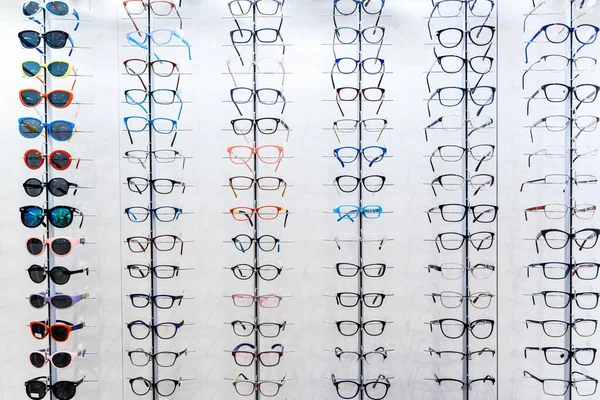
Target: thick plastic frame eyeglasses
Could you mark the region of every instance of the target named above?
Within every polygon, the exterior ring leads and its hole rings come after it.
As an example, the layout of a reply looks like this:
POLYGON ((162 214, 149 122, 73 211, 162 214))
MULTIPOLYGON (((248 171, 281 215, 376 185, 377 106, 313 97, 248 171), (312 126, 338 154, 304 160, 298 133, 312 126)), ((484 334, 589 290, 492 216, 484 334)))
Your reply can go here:
MULTIPOLYGON (((490 72, 493 66, 494 58, 487 56, 492 46, 490 45, 483 55, 474 56, 469 58, 464 58, 453 54, 440 56, 439 57, 434 47, 434 52, 435 60, 428 72, 426 76, 426 81, 429 93, 431 92, 430 79, 429 79, 434 67, 438 64, 445 74, 455 74, 463 70, 466 66, 470 67, 471 71, 477 74, 484 75, 490 72)), ((445 1, 463 1, 461 0, 442 0, 445 1)), ((470 0, 473 1, 481 1, 479 0, 470 0)))
POLYGON ((260 190, 271 191, 278 191, 282 185, 283 186, 282 197, 284 196, 287 189, 287 183, 282 178, 271 176, 265 176, 257 178, 242 176, 229 177, 229 186, 237 199, 238 196, 236 190, 250 190, 255 184, 260 190))
POLYGON ((186 185, 184 182, 163 178, 149 180, 149 179, 142 177, 129 177, 126 179, 129 190, 135 193, 142 194, 149 187, 151 187, 153 191, 159 194, 171 194, 176 186, 180 186, 182 189, 182 194, 185 193, 186 185))
POLYGON ((379 146, 369 146, 362 148, 358 148, 351 146, 345 146, 333 149, 333 155, 340 163, 344 167, 348 164, 352 163, 358 159, 362 155, 365 160, 369 163, 368 166, 371 167, 376 163, 382 161, 387 153, 387 148, 379 146))
POLYGON ((155 208, 150 208, 138 206, 126 208, 124 211, 128 218, 131 222, 140 223, 145 222, 151 214, 155 219, 161 222, 171 222, 177 220, 182 214, 183 210, 180 208, 172 206, 162 206, 155 208))
POLYGON ((147 307, 152 304, 159 309, 169 309, 176 305, 180 306, 184 297, 183 295, 152 295, 140 293, 134 293, 128 295, 134 308, 143 308, 147 307))
POLYGON ((278 28, 264 28, 252 30, 250 29, 241 29, 236 19, 235 23, 238 24, 238 29, 230 31, 230 36, 232 44, 239 58, 243 59, 237 45, 249 43, 254 37, 258 43, 268 44, 275 43, 280 39, 282 48, 282 55, 285 55, 286 46, 281 33, 281 29, 283 22, 283 18, 281 18, 278 28), (247 38, 244 36, 247 35, 247 38))
POLYGON ((550 83, 543 85, 530 96, 527 101, 527 115, 529 115, 531 101, 535 99, 538 94, 543 93, 547 101, 554 103, 560 103, 566 101, 571 93, 579 103, 574 109, 576 112, 582 104, 595 102, 596 99, 600 90, 600 86, 592 84, 582 84, 574 86, 570 86, 560 83, 550 83))
POLYGON ((361 88, 351 87, 340 87, 335 89, 336 93, 336 103, 342 116, 346 116, 340 102, 353 102, 360 98, 368 102, 380 102, 376 110, 375 114, 378 115, 384 103, 386 90, 384 88, 374 87, 361 88))
POLYGON ((141 264, 129 264, 126 268, 132 278, 140 279, 145 278, 152 272, 154 276, 158 279, 170 279, 175 277, 179 275, 180 267, 175 265, 158 265, 150 267, 149 265, 141 264))
POLYGON ((525 347, 524 352, 524 357, 527 358, 527 351, 539 351, 543 352, 546 362, 551 365, 564 365, 572 359, 578 364, 582 366, 589 366, 593 364, 596 357, 597 350, 596 348, 588 347, 567 349, 560 347, 525 347))
MULTIPOLYGON (((123 62, 127 74, 133 76, 140 76, 146 73, 148 69, 158 77, 169 77, 176 73, 177 77, 177 81, 175 87, 175 91, 178 90, 181 74, 179 67, 175 62, 167 60, 161 60, 149 61, 142 59, 128 59, 123 62), (138 68, 143 63, 143 69, 138 68)), ((144 89, 147 89, 145 82, 141 80, 144 89)))
POLYGON ((129 357, 132 365, 137 366, 145 366, 149 364, 152 359, 158 366, 163 367, 172 367, 175 363, 178 358, 187 354, 189 350, 185 349, 180 352, 163 351, 156 353, 149 353, 140 348, 135 350, 127 351, 129 357), (143 355, 146 361, 138 362, 138 355, 143 355), (165 357, 170 361, 168 357, 172 357, 173 362, 166 362, 165 357))
POLYGON ((255 214, 262 220, 273 220, 277 218, 281 212, 285 214, 284 222, 283 226, 286 227, 289 214, 289 210, 286 209, 280 206, 266 205, 255 208, 247 207, 235 207, 229 210, 229 212, 236 221, 242 221, 240 222, 248 221, 252 227, 253 225, 252 219, 255 214))
POLYGON ((331 376, 331 380, 336 390, 339 397, 343 399, 354 399, 359 393, 362 390, 369 399, 374 400, 380 400, 385 398, 391 386, 389 379, 384 375, 380 375, 375 379, 365 379, 360 382, 354 379, 337 379, 333 373, 331 376))
POLYGON ((131 144, 134 144, 131 132, 143 132, 149 125, 156 133, 163 134, 167 134, 174 133, 170 146, 173 147, 178 133, 178 122, 179 121, 167 118, 158 118, 148 119, 147 117, 135 116, 124 117, 124 122, 131 144), (136 126, 132 126, 129 124, 139 124, 137 121, 143 122, 143 125, 136 126))
POLYGON ((431 332, 433 332, 433 326, 435 325, 439 326, 442 334, 449 339, 457 339, 463 336, 468 330, 472 336, 478 339, 487 339, 492 335, 494 328, 495 321, 490 319, 479 319, 469 322, 465 322, 457 319, 449 318, 434 320, 427 323, 430 327, 431 332), (448 324, 456 326, 461 326, 460 332, 452 334, 446 329, 444 327, 448 328, 448 324), (489 331, 486 335, 487 328, 481 335, 480 332, 481 328, 478 329, 477 333, 474 331, 479 327, 489 327, 489 331))
POLYGON ((495 5, 494 1, 490 0, 442 0, 435 2, 432 0, 433 7, 427 23, 430 39, 433 39, 431 28, 431 21, 435 18, 452 18, 460 16, 463 14, 462 8, 464 4, 470 12, 473 17, 483 17, 486 19, 481 23, 485 24, 491 16, 495 5), (437 16, 434 15, 437 10, 437 16))
POLYGON ((235 347, 231 353, 237 365, 245 367, 250 366, 257 360, 263 367, 273 367, 278 365, 284 353, 284 346, 281 344, 273 344, 270 348, 270 350, 258 352, 254 351, 256 348, 253 344, 247 343, 241 343, 235 347), (246 349, 248 347, 250 351, 246 349))
POLYGON ((581 45, 573 54, 577 54, 585 45, 589 45, 595 42, 598 36, 600 29, 596 26, 589 24, 582 24, 572 28, 566 24, 560 23, 553 23, 542 26, 527 43, 525 47, 525 62, 528 63, 528 49, 535 39, 543 33, 545 36, 547 41, 553 44, 559 44, 565 42, 574 33, 575 38, 581 45), (581 31, 585 31, 588 36, 580 37, 581 31), (563 36, 554 37, 552 34, 559 35, 563 36), (547 33, 551 29, 551 34, 547 33), (553 31, 557 29, 557 33, 553 31))
POLYGON ((596 292, 577 292, 573 293, 558 291, 547 290, 531 294, 532 301, 533 305, 537 305, 535 300, 536 296, 542 296, 546 307, 553 309, 563 309, 569 306, 574 300, 576 305, 583 310, 591 310, 597 308, 600 297, 600 293, 596 292))
POLYGON ((457 232, 444 232, 437 235, 434 242, 435 242, 438 253, 441 253, 441 249, 448 250, 458 250, 468 241, 477 251, 490 249, 493 246, 494 242, 495 233, 490 231, 482 231, 478 232, 474 232, 467 235, 457 232))
POLYGON ((465 206, 464 204, 452 203, 442 204, 438 206, 430 208, 426 213, 430 223, 432 223, 431 214, 439 214, 444 221, 449 222, 461 222, 466 218, 469 212, 471 212, 473 217, 472 222, 487 223, 491 223, 495 221, 498 213, 498 206, 487 204, 480 204, 469 206, 465 206))
POLYGON ((354 277, 360 272, 365 276, 373 278, 377 278, 382 277, 385 273, 387 269, 387 265, 382 263, 374 263, 362 265, 358 265, 350 263, 336 263, 335 268, 339 276, 344 277, 354 277))
POLYGON ((374 25, 374 26, 378 26, 386 0, 333 0, 333 20, 335 28, 339 28, 336 20, 337 14, 344 16, 348 16, 354 14, 360 6, 366 14, 378 16, 374 25))
POLYGON ((166 322, 155 324, 148 324, 141 320, 136 320, 126 324, 132 338, 139 340, 142 340, 148 337, 152 331, 161 339, 170 339, 174 338, 179 329, 181 329, 184 325, 184 320, 178 323, 172 322, 166 322), (146 334, 141 336, 134 336, 133 330, 137 326, 144 326, 147 330, 146 334), (172 328, 173 330, 172 334, 165 335, 165 332, 161 332, 161 328, 172 328))
POLYGON ((234 332, 237 336, 244 337, 248 337, 257 329, 261 336, 267 338, 273 338, 278 337, 281 331, 285 330, 287 324, 286 320, 282 323, 267 322, 255 324, 247 321, 235 320, 230 323, 234 332), (271 329, 273 328, 277 328, 277 334, 266 334, 268 333, 267 329, 271 329))
POLYGON ((274 237, 274 236, 266 234, 256 238, 250 236, 246 234, 239 234, 231 239, 237 249, 243 253, 249 250, 256 241, 258 248, 265 252, 269 252, 277 249, 277 252, 279 252, 281 243, 280 239, 274 237))
POLYGON ((535 240, 536 247, 536 251, 539 255, 540 251, 538 242, 539 238, 543 238, 548 247, 552 249, 561 249, 567 246, 570 241, 574 241, 580 251, 584 249, 591 249, 597 244, 600 233, 600 229, 586 228, 577 231, 573 233, 566 232, 558 229, 544 229, 540 231, 535 240), (583 237, 579 236, 583 233, 583 237), (560 238, 556 236, 560 234, 560 238))
POLYGON ((270 380, 250 381, 244 374, 240 373, 233 381, 233 385, 237 393, 242 396, 251 396, 257 389, 264 397, 276 397, 281 388, 286 382, 286 378, 285 376, 280 380, 270 380))
POLYGON ((337 222, 347 219, 354 223, 361 213, 363 217, 367 219, 376 219, 380 217, 383 212, 382 206, 376 205, 367 205, 362 207, 354 205, 341 205, 333 209, 333 212, 337 214, 338 216, 337 222))
POLYGON ((583 262, 575 263, 553 262, 544 262, 540 263, 535 263, 527 265, 527 277, 530 277, 530 268, 541 268, 545 278, 553 280, 559 280, 564 279, 568 276, 576 276, 582 280, 592 280, 597 279, 600 268, 600 264, 596 262, 583 262))
POLYGON ((547 336, 556 338, 564 336, 569 328, 571 329, 581 337, 590 337, 594 335, 597 329, 598 324, 598 320, 581 318, 577 318, 572 322, 568 322, 561 320, 535 320, 527 319, 525 322, 527 329, 531 323, 531 325, 539 325, 547 336), (560 331, 556 333, 556 327, 560 327, 560 331), (581 326, 588 327, 588 330, 584 330, 581 326), (591 329, 589 329, 589 324, 591 324, 591 329))
POLYGON ((447 49, 455 48, 461 44, 466 36, 473 45, 481 47, 489 45, 493 40, 495 35, 496 27, 488 25, 479 25, 473 27, 466 31, 458 28, 448 28, 442 29, 436 32, 436 39, 441 46, 447 49), (459 40, 449 42, 443 39, 449 38, 448 33, 453 40, 457 33, 459 34, 459 40), (472 34, 476 32, 476 35, 472 34))
POLYGON ((284 156, 284 150, 282 146, 268 145, 258 146, 260 147, 238 146, 233 146, 226 148, 232 163, 238 165, 242 164, 246 165, 250 172, 254 172, 249 163, 253 156, 256 156, 262 162, 266 164, 275 165, 275 172, 277 171, 284 156), (248 154, 235 154, 237 150, 248 154), (275 151, 278 154, 275 156, 271 155, 270 153, 275 151), (265 154, 266 151, 269 154, 265 154))
POLYGON ((182 378, 178 379, 163 379, 159 380, 155 383, 145 378, 141 377, 128 379, 133 392, 139 396, 143 396, 147 394, 154 388, 160 396, 169 396, 173 395, 176 389, 180 386, 182 382, 182 378))
POLYGON ((239 106, 241 104, 246 104, 251 102, 255 97, 262 105, 276 105, 280 100, 283 104, 280 114, 284 113, 287 101, 281 90, 270 88, 264 88, 254 89, 246 87, 237 87, 230 90, 230 97, 240 116, 243 116, 243 113, 239 106))
POLYGON ((266 281, 272 281, 276 279, 282 272, 283 268, 272 264, 264 264, 257 267, 247 264, 238 264, 230 268, 232 272, 237 279, 244 280, 249 280, 256 272, 260 278, 266 281))

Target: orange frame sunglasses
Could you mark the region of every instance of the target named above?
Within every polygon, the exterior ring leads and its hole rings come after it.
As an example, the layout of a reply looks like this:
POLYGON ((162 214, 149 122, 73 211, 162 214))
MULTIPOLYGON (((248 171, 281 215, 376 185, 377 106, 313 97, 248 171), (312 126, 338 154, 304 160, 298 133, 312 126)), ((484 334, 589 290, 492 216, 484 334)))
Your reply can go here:
POLYGON ((235 207, 229 210, 230 213, 236 221, 249 221, 252 227, 253 225, 252 219, 255 213, 260 218, 264 220, 273 220, 277 218, 281 212, 285 212, 284 227, 286 227, 287 223, 287 219, 289 214, 289 210, 279 206, 269 205, 265 205, 257 208, 245 207, 235 207))
POLYGON ((274 145, 264 145, 259 147, 239 146, 232 146, 227 148, 231 162, 238 165, 245 164, 251 172, 253 172, 252 167, 250 167, 249 162, 255 154, 259 160, 266 164, 276 165, 275 171, 277 171, 284 155, 284 151, 283 147, 274 145), (274 154, 276 151, 277 155, 274 154))
POLYGON ((49 335, 54 340, 58 342, 63 342, 67 341, 72 331, 79 330, 85 326, 85 323, 74 325, 66 321, 58 320, 54 325, 48 325, 43 321, 34 321, 30 323, 30 330, 33 337, 39 340, 43 340, 49 335))
POLYGON ((69 106, 73 100, 73 93, 65 90, 54 90, 45 94, 35 89, 24 89, 19 91, 19 98, 23 106, 31 108, 38 106, 45 98, 49 105, 56 108, 63 109, 69 106))

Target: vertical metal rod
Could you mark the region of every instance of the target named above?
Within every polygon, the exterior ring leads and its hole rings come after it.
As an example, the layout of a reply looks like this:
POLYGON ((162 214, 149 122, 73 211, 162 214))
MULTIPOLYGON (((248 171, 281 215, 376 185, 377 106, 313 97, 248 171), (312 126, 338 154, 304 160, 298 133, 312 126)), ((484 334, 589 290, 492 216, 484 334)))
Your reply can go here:
MULTIPOLYGON (((153 270, 157 263, 153 244, 151 242, 149 246, 150 256, 150 264, 151 270, 149 274, 150 278, 150 289, 152 296, 156 295, 157 284, 158 282, 153 270)), ((154 158, 152 154, 154 134, 152 124, 148 123, 148 130, 149 134, 148 138, 149 164, 149 180, 154 179, 154 158)), ((151 336, 151 354, 158 352, 158 338, 153 328, 151 336)), ((153 301, 150 302, 151 312, 151 325, 158 324, 158 311, 155 306, 153 301)), ((150 213, 149 219, 150 225, 150 238, 156 237, 154 213, 150 213)), ((152 361, 152 382, 155 383, 159 380, 159 371, 156 362, 152 361)), ((149 190, 149 208, 155 208, 154 201, 154 193, 151 184, 149 190)), ((152 89, 153 74, 150 68, 148 70, 148 93, 151 93, 152 89)), ((148 95, 148 120, 152 120, 152 96, 148 95)), ((151 30, 151 12, 148 6, 147 13, 147 33, 150 34, 151 30)), ((148 37, 148 44, 147 59, 149 63, 152 59, 152 50, 151 46, 152 42, 148 37)), ((159 395, 156 390, 156 386, 152 386, 152 394, 154 400, 159 400, 159 395)))
MULTIPOLYGON (((466 149, 470 148, 468 138, 469 130, 468 126, 469 116, 469 94, 465 92, 464 103, 464 115, 463 144, 466 149)), ((469 200, 469 186, 466 180, 469 179, 469 153, 465 152, 463 164, 465 177, 464 194, 464 203, 467 208, 467 213, 470 205, 469 200)), ((469 233, 469 219, 467 214, 464 219, 463 226, 467 239, 464 244, 463 251, 463 264, 466 269, 469 265, 469 254, 470 244, 468 239, 469 233)), ((464 29, 465 33, 464 38, 464 57, 467 61, 469 57, 468 46, 469 37, 466 33, 469 27, 468 8, 468 4, 464 3, 464 29)), ((469 382, 470 371, 469 370, 469 357, 464 357, 463 364, 463 382, 469 382)), ((469 296, 469 271, 465 270, 463 281, 463 294, 469 296)), ((467 298, 463 303, 463 321, 469 324, 469 302, 467 298)), ((466 329, 463 339, 463 353, 469 353, 469 338, 470 332, 466 329)), ((468 62, 464 65, 464 87, 469 90, 469 85, 468 62)), ((470 391, 468 387, 463 393, 463 400, 468 400, 470 391)))
MULTIPOLYGON (((257 69, 256 65, 257 57, 257 45, 256 34, 252 35, 252 58, 253 88, 254 92, 253 99, 253 117, 254 121, 253 130, 253 147, 258 147, 258 131, 256 122, 258 115, 257 105, 258 106, 256 91, 257 89, 257 69)), ((258 297, 260 278, 258 272, 259 263, 258 228, 259 219, 256 211, 253 216, 254 222, 253 233, 254 243, 253 241, 254 255, 254 295, 258 297)), ((258 178, 258 157, 254 154, 253 165, 253 175, 255 182, 253 188, 253 201, 255 210, 259 205, 259 198, 258 185, 255 180, 258 178)), ((259 330, 255 328, 254 337, 255 352, 258 354, 260 351, 260 337, 259 330)), ((254 301, 255 324, 259 324, 260 310, 258 301, 254 301)), ((255 360, 255 381, 260 381, 260 364, 257 356, 255 360)), ((252 6, 252 10, 253 33, 256 33, 256 6, 252 6)), ((259 400, 261 396, 260 390, 255 390, 255 399, 259 400)))
MULTIPOLYGON (((358 148, 362 151, 363 146, 362 139, 362 121, 363 117, 362 110, 362 65, 358 65, 358 87, 359 91, 358 102, 358 148)), ((358 242, 358 254, 359 264, 362 268, 363 262, 363 213, 359 211, 358 220, 359 239, 358 242)), ((358 189, 358 203, 359 207, 363 207, 363 185, 361 182, 363 174, 363 157, 359 153, 358 160, 358 176, 359 180, 358 189)), ((362 4, 358 4, 358 60, 362 62, 362 34, 359 33, 362 31, 362 4)), ((364 350, 364 335, 362 327, 358 332, 358 351, 362 354, 364 350)), ((364 360, 361 356, 359 360, 359 382, 362 388, 364 377, 364 360)), ((361 296, 363 292, 363 271, 361 267, 358 276, 358 292, 361 296)), ((358 301, 358 323, 363 324, 363 301, 358 301)), ((364 400, 364 392, 361 388, 359 392, 359 399, 364 400)))
MULTIPOLYGON (((496 375, 500 369, 500 351, 498 330, 498 326, 500 322, 499 313, 499 301, 497 296, 499 295, 499 267, 498 263, 499 257, 499 250, 498 241, 496 241, 495 252, 495 276, 496 280, 495 284, 496 298, 495 307, 496 315, 496 335, 495 339, 496 349, 496 375)), ((496 91, 495 106, 495 110, 494 123, 496 124, 496 128, 494 131, 494 142, 496 153, 495 160, 496 182, 496 188, 500 188, 498 176, 499 166, 498 144, 499 120, 499 107, 498 90, 496 91)), ((499 30, 496 30, 495 66, 492 63, 492 67, 496 69, 495 78, 495 87, 498 88, 499 76, 499 67, 498 63, 499 55, 499 42, 500 44, 499 30)), ((499 218, 497 213, 495 223, 496 240, 498 240, 499 234, 499 218)), ((499 190, 495 190, 495 204, 497 207, 500 203, 499 200, 499 190)), ((498 398, 500 382, 497 375, 496 377, 496 398, 498 398)), ((498 21, 499 11, 499 4, 495 4, 495 20, 498 21)))

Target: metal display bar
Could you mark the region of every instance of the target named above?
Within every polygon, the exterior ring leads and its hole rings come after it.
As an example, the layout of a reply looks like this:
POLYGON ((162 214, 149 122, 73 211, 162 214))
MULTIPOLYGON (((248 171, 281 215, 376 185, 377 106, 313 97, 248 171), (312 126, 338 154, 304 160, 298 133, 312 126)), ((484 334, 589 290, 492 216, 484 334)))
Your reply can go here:
MULTIPOLYGON (((358 255, 359 265, 362 265, 363 259, 363 213, 359 212, 357 228, 358 230, 358 255)), ((362 122, 363 118, 362 99, 362 95, 358 96, 358 129, 357 136, 359 150, 363 148, 362 141, 363 126, 362 122)), ((358 362, 359 382, 362 388, 364 377, 364 357, 360 357, 358 362)), ((361 355, 364 351, 364 329, 358 329, 358 350, 361 355)), ((361 268, 358 274, 358 292, 361 296, 363 292, 363 269, 361 268)), ((363 176, 363 158, 359 154, 358 161, 358 176, 361 183, 363 176)), ((364 313, 363 301, 358 301, 358 320, 362 325, 364 313)), ((358 188, 358 203, 359 207, 363 207, 363 185, 359 183, 358 188)), ((359 93, 362 93, 362 66, 359 65, 357 73, 359 93)), ((363 6, 358 7, 358 32, 362 32, 362 22, 363 6)), ((358 34, 358 60, 362 62, 362 35, 358 34)), ((360 400, 364 400, 364 391, 360 389, 359 396, 360 400)))

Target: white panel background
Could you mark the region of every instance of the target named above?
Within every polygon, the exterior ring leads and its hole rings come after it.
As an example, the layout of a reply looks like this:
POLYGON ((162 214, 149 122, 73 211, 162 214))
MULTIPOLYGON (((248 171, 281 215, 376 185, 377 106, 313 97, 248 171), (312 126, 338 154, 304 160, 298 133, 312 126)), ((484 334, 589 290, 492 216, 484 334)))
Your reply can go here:
MULTIPOLYGON (((237 112, 227 101, 231 80, 226 74, 226 60, 235 55, 228 43, 233 21, 227 18, 225 1, 184 0, 184 35, 192 45, 193 61, 186 61, 184 48, 161 49, 161 57, 173 56, 191 76, 182 76, 181 93, 186 101, 179 127, 195 130, 180 133, 175 147, 190 157, 183 172, 173 167, 164 173, 193 185, 184 195, 164 199, 165 204, 179 204, 193 215, 184 215, 173 229, 195 243, 187 244, 180 264, 197 268, 159 287, 165 292, 182 290, 195 299, 160 315, 165 320, 184 318, 197 324, 184 328, 168 347, 196 349, 162 377, 196 377, 196 381, 183 383, 173 398, 238 398, 226 377, 232 378, 242 371, 225 351, 240 342, 223 322, 246 315, 221 296, 249 289, 221 267, 242 261, 225 240, 248 229, 222 212, 251 199, 243 196, 236 202, 224 185, 230 175, 244 172, 225 159, 227 146, 246 143, 223 131, 237 112)), ((134 109, 122 103, 122 91, 136 83, 123 75, 122 60, 143 55, 143 51, 126 47, 125 33, 132 29, 119 1, 93 0, 93 11, 87 10, 87 1, 73 1, 85 20, 74 36, 75 43, 92 49, 75 49, 72 60, 81 75, 74 92, 77 101, 94 103, 93 107, 82 106, 76 121, 79 129, 95 132, 78 134, 65 148, 73 154, 95 160, 60 176, 95 188, 83 190, 64 201, 96 216, 85 220, 83 235, 97 244, 78 249, 62 264, 73 269, 82 264, 97 270, 87 278, 77 277, 63 289, 70 294, 88 289, 96 298, 58 315, 74 322, 81 317, 97 327, 87 327, 58 348, 71 349, 78 345, 99 353, 84 358, 69 370, 59 373, 59 379, 74 379, 84 375, 99 382, 81 385, 77 399, 135 399, 124 379, 140 375, 123 356, 123 350, 138 344, 132 343, 123 323, 147 315, 142 311, 133 311, 123 294, 138 289, 121 268, 132 259, 121 240, 131 233, 144 234, 143 230, 132 228, 121 210, 137 200, 121 183, 136 170, 120 157, 130 147, 121 120, 134 109)), ((322 187, 341 171, 332 158, 325 158, 337 144, 331 132, 321 130, 339 117, 334 103, 321 100, 333 98, 328 74, 333 58, 330 47, 321 45, 331 40, 333 29, 330 0, 287 0, 283 33, 288 47, 284 64, 292 74, 286 78, 285 93, 290 102, 284 117, 293 130, 281 171, 290 186, 283 202, 292 211, 287 230, 273 223, 283 239, 295 242, 281 247, 280 260, 294 270, 283 273, 274 287, 295 298, 285 299, 280 310, 268 314, 275 319, 285 315, 291 323, 282 337, 291 350, 269 377, 276 378, 287 372, 289 380, 279 397, 291 400, 336 398, 334 389, 325 376, 355 373, 341 368, 333 355, 322 350, 344 343, 334 328, 322 322, 346 316, 323 294, 353 288, 322 266, 334 264, 340 255, 333 244, 321 241, 342 232, 332 215, 322 213, 349 199, 340 198, 331 187, 322 187)), ((395 293, 377 314, 394 321, 380 339, 394 348, 383 369, 394 378, 388 399, 456 399, 459 395, 444 395, 424 379, 436 371, 431 357, 422 350, 435 341, 424 321, 444 316, 423 295, 439 284, 421 268, 436 250, 421 239, 433 237, 442 225, 429 225, 423 211, 436 203, 425 183, 433 178, 426 157, 434 147, 424 141, 422 128, 429 123, 423 98, 428 97, 423 73, 434 61, 430 48, 422 45, 427 39, 425 18, 431 7, 427 0, 392 1, 385 8, 386 43, 382 55, 391 74, 384 79, 388 101, 381 111, 393 127, 381 140, 393 156, 375 167, 393 183, 372 200, 393 211, 372 224, 374 231, 384 229, 393 242, 387 243, 380 255, 395 267, 381 284, 386 293, 395 293)), ((551 109, 560 114, 562 108, 535 101, 532 117, 526 117, 524 95, 529 95, 542 83, 563 77, 547 74, 529 78, 525 92, 519 86, 524 63, 522 16, 531 7, 527 1, 503 0, 499 5, 499 124, 499 177, 500 209, 498 279, 498 399, 543 399, 539 384, 522 379, 523 368, 543 377, 561 377, 561 369, 546 367, 539 359, 523 360, 523 346, 552 344, 536 331, 525 331, 525 318, 563 315, 536 308, 521 294, 552 287, 541 279, 526 279, 522 265, 537 260, 532 242, 524 242, 550 223, 541 219, 525 224, 521 209, 558 200, 535 188, 519 196, 520 182, 562 169, 561 163, 542 164, 528 172, 523 153, 562 142, 559 134, 549 141, 531 144, 524 126, 551 109)), ((18 135, 16 118, 31 114, 18 101, 17 92, 36 83, 20 78, 19 62, 37 57, 34 51, 20 49, 17 32, 34 26, 19 15, 19 1, 9 0, 1 5, 0 22, 5 34, 0 84, 4 91, 0 115, 5 156, 0 158, 0 174, 4 176, 0 220, 0 399, 25 398, 23 382, 40 374, 27 363, 27 353, 41 346, 29 334, 26 324, 42 315, 28 306, 24 297, 38 290, 24 271, 32 262, 23 245, 26 238, 40 233, 20 226, 18 207, 34 203, 21 190, 25 178, 40 175, 27 170, 20 159, 25 150, 36 145, 18 135)), ((583 161, 578 171, 598 174, 595 162, 583 161)), ((73 109, 52 112, 53 118, 73 118, 73 109)), ((582 201, 595 201, 596 190, 581 191, 582 201)), ((532 58, 537 59, 548 46, 532 45, 532 58)), ((71 30, 71 22, 52 22, 53 28, 71 30)), ((598 10, 585 21, 600 24, 598 10)), ((530 20, 530 37, 542 20, 530 20)), ((586 55, 599 54, 597 45, 586 50, 586 55)), ((585 370, 600 377, 599 365, 585 370)), ((494 365, 480 369, 482 376, 494 370, 494 365)), ((598 114, 598 105, 587 107, 588 113, 598 114)), ((54 79, 55 89, 67 85, 54 79)), ((78 235, 70 227, 64 236, 78 235)), ((598 84, 597 74, 587 80, 598 84)))

